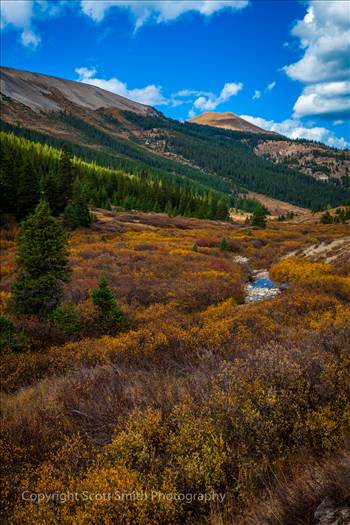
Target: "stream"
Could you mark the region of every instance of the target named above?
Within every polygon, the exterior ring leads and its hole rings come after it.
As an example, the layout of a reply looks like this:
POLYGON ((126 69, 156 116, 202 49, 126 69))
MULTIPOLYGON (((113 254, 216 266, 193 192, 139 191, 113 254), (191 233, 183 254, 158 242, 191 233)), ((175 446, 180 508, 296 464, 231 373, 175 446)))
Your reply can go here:
POLYGON ((270 279, 268 271, 258 271, 253 277, 252 281, 247 284, 245 288, 246 294, 246 302, 250 302, 257 301, 274 297, 280 293, 280 288, 270 279))

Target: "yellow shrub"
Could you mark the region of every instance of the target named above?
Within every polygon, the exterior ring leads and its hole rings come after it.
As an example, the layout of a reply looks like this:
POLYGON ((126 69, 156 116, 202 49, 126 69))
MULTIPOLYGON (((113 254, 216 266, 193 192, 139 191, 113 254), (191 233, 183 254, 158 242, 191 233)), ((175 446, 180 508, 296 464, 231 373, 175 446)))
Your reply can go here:
POLYGON ((316 279, 330 273, 332 270, 332 266, 328 264, 311 262, 305 259, 301 259, 294 257, 289 257, 279 261, 279 262, 272 266, 270 273, 271 278, 277 282, 298 281, 308 279, 316 279))

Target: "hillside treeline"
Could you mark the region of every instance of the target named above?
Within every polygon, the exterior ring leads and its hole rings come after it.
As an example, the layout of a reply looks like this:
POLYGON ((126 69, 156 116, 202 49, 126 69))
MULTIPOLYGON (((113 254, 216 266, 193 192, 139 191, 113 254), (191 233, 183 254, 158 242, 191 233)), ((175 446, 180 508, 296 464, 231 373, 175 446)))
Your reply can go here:
MULTIPOLYGON (((167 150, 180 155, 192 163, 208 172, 216 175, 224 180, 229 184, 267 195, 296 205, 317 210, 321 209, 328 205, 333 207, 343 203, 350 198, 350 191, 346 189, 322 182, 288 167, 282 164, 276 164, 268 160, 257 157, 252 151, 252 147, 260 140, 267 139, 266 135, 260 134, 253 137, 251 133, 243 133, 186 123, 181 123, 168 119, 153 117, 143 117, 127 111, 127 118, 143 129, 162 128, 167 132, 167 150)), ((279 137, 268 136, 268 140, 284 140, 279 137)))
POLYGON ((53 212, 57 215, 64 211, 69 202, 74 198, 83 197, 87 204, 108 209, 112 206, 120 206, 126 209, 136 209, 144 211, 166 212, 170 215, 182 215, 202 218, 226 220, 228 216, 229 206, 223 195, 197 187, 161 179, 153 176, 143 170, 134 175, 105 168, 93 163, 88 163, 72 156, 67 147, 60 151, 49 146, 32 142, 9 133, 1 133, 1 207, 4 213, 16 214, 17 219, 21 219, 34 209, 42 196, 48 201, 53 212))

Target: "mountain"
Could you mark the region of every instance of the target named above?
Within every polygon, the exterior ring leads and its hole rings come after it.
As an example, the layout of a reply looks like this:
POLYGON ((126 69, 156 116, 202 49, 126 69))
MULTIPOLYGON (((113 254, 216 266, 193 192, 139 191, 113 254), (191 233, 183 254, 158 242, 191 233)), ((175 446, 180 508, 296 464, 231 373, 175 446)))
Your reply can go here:
POLYGON ((237 131, 264 134, 271 134, 276 135, 276 133, 269 131, 263 129, 250 123, 231 112, 206 112, 188 121, 190 122, 201 125, 209 126, 237 131))
POLYGON ((318 209, 328 205, 336 206, 350 199, 349 178, 346 173, 350 154, 307 141, 292 141, 283 136, 261 130, 230 113, 231 124, 240 130, 225 129, 219 117, 219 127, 203 125, 193 122, 181 122, 167 118, 154 108, 132 101, 91 85, 44 75, 8 68, 1 68, 1 125, 3 130, 32 141, 60 148, 66 143, 74 155, 84 160, 137 175, 141 173, 187 185, 191 183, 193 191, 215 190, 229 199, 234 206, 238 197, 250 191, 269 196, 301 207, 318 209), (319 167, 328 180, 318 181, 316 175, 319 167), (295 158, 287 156, 292 146, 296 151, 295 158), (283 157, 279 155, 279 151, 288 151, 283 157), (316 157, 312 152, 317 150, 321 153, 316 157), (306 151, 302 154, 298 154, 301 147, 306 151))
POLYGON ((152 115, 156 115, 158 112, 149 106, 141 104, 94 86, 89 85, 46 75, 4 67, 1 70, 1 94, 15 102, 24 106, 35 112, 46 111, 52 111, 56 112, 68 110, 72 105, 76 105, 86 109, 95 110, 102 108, 114 108, 119 110, 132 111, 143 116, 152 115))
POLYGON ((241 132, 250 132, 256 134, 272 135, 271 140, 267 140, 265 136, 263 140, 253 141, 252 148, 253 152, 258 156, 295 169, 318 180, 326 182, 341 183, 343 179, 347 179, 347 184, 349 187, 350 161, 350 150, 340 151, 334 148, 330 148, 323 144, 302 140, 291 140, 274 132, 263 129, 250 123, 231 112, 220 113, 210 112, 206 112, 190 120, 189 122, 200 125, 241 132), (278 138, 280 140, 272 140, 278 138))

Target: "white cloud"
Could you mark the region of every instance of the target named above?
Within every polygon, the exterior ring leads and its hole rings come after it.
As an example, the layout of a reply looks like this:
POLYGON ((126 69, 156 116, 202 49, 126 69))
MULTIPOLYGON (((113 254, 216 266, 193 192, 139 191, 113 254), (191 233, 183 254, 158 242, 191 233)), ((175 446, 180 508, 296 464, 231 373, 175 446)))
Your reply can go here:
MULTIPOLYGON (((276 85, 276 81, 272 81, 272 82, 268 84, 264 90, 264 93, 267 93, 272 91, 276 85)), ((252 100, 257 100, 261 98, 262 96, 262 91, 260 90, 255 90, 253 96, 252 95, 252 100)))
POLYGON ((71 5, 68 0, 58 0, 54 2, 47 0, 1 0, 1 29, 11 28, 20 31, 20 41, 24 46, 36 48, 41 41, 41 36, 33 26, 33 19, 43 19, 58 16, 66 6, 71 5))
POLYGON ((244 85, 240 82, 238 83, 225 83, 225 84, 221 92, 219 97, 220 101, 220 103, 225 102, 231 98, 233 96, 237 95, 238 92, 242 90, 243 86, 244 85))
POLYGON ((266 91, 271 92, 274 88, 276 85, 276 81, 273 81, 267 85, 266 90, 266 91))
POLYGON ((79 81, 83 82, 91 78, 95 75, 97 71, 95 68, 90 68, 82 67, 80 68, 76 68, 75 71, 79 76, 79 81))
POLYGON ((29 27, 33 13, 33 1, 29 0, 2 0, 1 5, 1 28, 11 25, 15 27, 20 29, 25 27, 29 27))
POLYGON ((234 11, 242 9, 248 5, 249 0, 183 0, 179 1, 167 0, 142 0, 138 1, 132 0, 81 0, 80 5, 83 13, 91 18, 96 22, 101 22, 111 8, 127 9, 131 13, 135 21, 135 28, 136 30, 149 21, 153 21, 156 23, 161 23, 173 21, 183 14, 192 11, 197 12, 204 16, 210 16, 219 11, 226 8, 234 11))
POLYGON ((2 0, 1 5, 1 29, 11 27, 21 31, 21 41, 23 45, 36 47, 40 41, 40 36, 35 33, 31 28, 31 23, 34 12, 34 1, 30 0, 2 0))
POLYGON ((40 44, 41 40, 41 38, 39 34, 37 34, 30 30, 24 30, 21 34, 21 41, 23 45, 27 47, 29 46, 36 47, 40 44))
POLYGON ((228 101, 231 98, 236 95, 239 91, 243 89, 243 85, 241 82, 237 83, 233 83, 229 82, 231 83, 226 83, 218 96, 212 93, 207 94, 199 96, 193 103, 194 108, 198 109, 202 111, 210 111, 215 109, 221 104, 228 101))
POLYGON ((322 2, 311 0, 306 14, 303 20, 298 21, 291 33, 300 39, 300 47, 305 50, 304 55, 299 61, 284 68, 288 75, 294 79, 306 83, 340 80, 346 79, 349 75, 350 53, 350 38, 349 31, 350 27, 349 6, 348 1, 326 1, 322 2))
POLYGON ((143 87, 145 88, 128 89, 127 84, 114 77, 107 80, 95 77, 96 72, 95 68, 88 69, 90 68, 81 67, 74 69, 78 75, 78 81, 88 84, 96 86, 127 98, 140 103, 153 106, 158 105, 166 105, 170 102, 162 95, 162 86, 150 85, 143 87))
POLYGON ((345 117, 350 115, 350 81, 340 81, 338 82, 331 82, 314 84, 305 88, 297 100, 294 105, 294 116, 298 118, 305 116, 340 116, 345 117))
POLYGON ((340 0, 324 1, 310 0, 307 12, 303 19, 298 21, 292 30, 292 34, 300 39, 300 46, 304 53, 300 60, 283 68, 289 77, 306 85, 301 95, 294 105, 294 116, 319 115, 324 116, 328 115, 333 117, 337 114, 340 118, 349 112, 349 92, 342 91, 344 85, 350 77, 350 27, 349 2, 340 0))
POLYGON ((182 89, 175 93, 171 95, 170 104, 172 107, 176 107, 180 105, 187 104, 192 104, 195 97, 205 96, 206 97, 212 97, 216 96, 213 93, 199 90, 182 89))
POLYGON ((327 144, 332 147, 340 148, 342 149, 348 147, 347 141, 342 137, 338 137, 330 130, 324 127, 308 127, 298 119, 287 119, 281 122, 276 122, 272 120, 267 120, 263 118, 246 115, 239 115, 243 119, 266 130, 274 131, 293 139, 303 138, 327 144))
POLYGON ((252 98, 254 100, 260 99, 261 97, 261 91, 259 90, 255 90, 252 98))
POLYGON ((104 79, 96 77, 97 70, 94 68, 81 67, 74 70, 78 75, 78 81, 88 84, 96 86, 119 95, 140 103, 153 106, 164 106, 175 107, 185 104, 193 105, 189 112, 189 117, 192 118, 197 114, 195 110, 208 111, 215 109, 218 105, 227 101, 238 93, 243 87, 243 83, 225 83, 219 95, 213 93, 200 90, 195 90, 183 89, 166 97, 162 94, 162 86, 156 85, 149 85, 142 88, 129 89, 126 83, 115 77, 108 79, 104 79))

